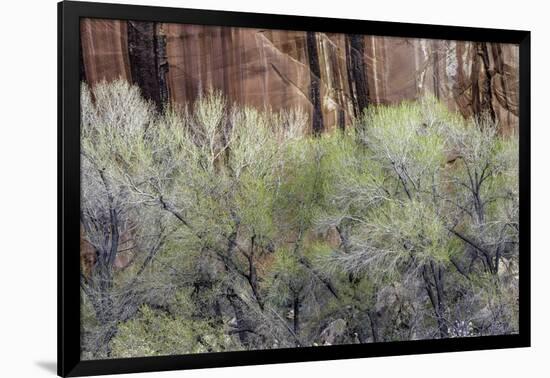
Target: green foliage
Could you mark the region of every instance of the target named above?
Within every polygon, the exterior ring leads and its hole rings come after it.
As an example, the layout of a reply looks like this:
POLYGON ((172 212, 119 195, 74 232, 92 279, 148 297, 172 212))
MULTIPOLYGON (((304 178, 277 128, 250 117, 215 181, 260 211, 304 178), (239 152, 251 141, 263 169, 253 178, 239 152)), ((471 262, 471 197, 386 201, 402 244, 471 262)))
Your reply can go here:
POLYGON ((499 136, 497 125, 487 120, 466 121, 431 98, 392 106, 369 107, 351 130, 331 132, 317 137, 306 135, 307 116, 298 110, 276 112, 230 107, 220 93, 211 91, 186 108, 168 107, 160 114, 140 96, 139 90, 123 81, 82 87, 83 215, 86 239, 101 259, 83 285, 83 356, 87 358, 141 356, 376 341, 512 333, 517 331, 518 156, 517 136, 499 136), (123 241, 116 252, 129 250, 133 256, 130 265, 115 270, 108 262, 115 230, 123 241))
POLYGON ((270 274, 267 278, 265 285, 268 289, 268 298, 275 304, 281 306, 285 306, 303 289, 304 279, 308 275, 303 266, 299 261, 299 257, 291 250, 283 248, 276 251, 273 264, 270 270, 270 274))
POLYGON ((147 306, 142 306, 136 318, 120 325, 116 337, 111 341, 112 353, 111 357, 122 358, 184 354, 193 353, 219 352, 235 348, 229 336, 223 334, 223 330, 208 322, 209 321, 175 317, 160 311, 156 311, 147 306))

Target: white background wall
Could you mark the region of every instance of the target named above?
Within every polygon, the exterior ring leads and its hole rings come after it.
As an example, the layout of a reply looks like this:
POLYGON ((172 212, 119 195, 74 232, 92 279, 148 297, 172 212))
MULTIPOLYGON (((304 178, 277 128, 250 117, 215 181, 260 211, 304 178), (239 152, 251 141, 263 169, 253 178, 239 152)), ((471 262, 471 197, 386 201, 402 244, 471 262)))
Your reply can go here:
MULTIPOLYGON (((3 1, 0 23, 0 277, 0 377, 33 377, 54 376, 56 355, 56 132, 56 4, 55 0, 3 1)), ((548 13, 544 1, 470 0, 451 1, 433 0, 308 0, 273 0, 269 1, 231 0, 173 0, 119 1, 114 2, 182 7, 394 21, 532 30, 532 247, 533 347, 529 349, 453 353, 443 354, 216 369, 195 371, 143 374, 139 376, 210 378, 222 376, 303 377, 354 377, 359 376, 408 377, 548 377, 550 354, 550 298, 549 294, 550 258, 549 242, 550 190, 548 171, 550 160, 550 106, 549 100, 550 32, 548 13)))

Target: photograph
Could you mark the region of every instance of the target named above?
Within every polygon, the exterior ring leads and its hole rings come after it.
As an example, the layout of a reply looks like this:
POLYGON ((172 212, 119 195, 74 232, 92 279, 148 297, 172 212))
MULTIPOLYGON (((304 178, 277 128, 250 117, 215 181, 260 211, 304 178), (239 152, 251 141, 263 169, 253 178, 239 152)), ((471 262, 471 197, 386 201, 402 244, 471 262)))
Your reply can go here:
POLYGON ((519 334, 519 221, 520 45, 485 41, 454 40, 82 17, 79 22, 80 148, 80 282, 64 282, 80 288, 80 355, 81 361, 244 351, 251 351, 483 337, 519 334))

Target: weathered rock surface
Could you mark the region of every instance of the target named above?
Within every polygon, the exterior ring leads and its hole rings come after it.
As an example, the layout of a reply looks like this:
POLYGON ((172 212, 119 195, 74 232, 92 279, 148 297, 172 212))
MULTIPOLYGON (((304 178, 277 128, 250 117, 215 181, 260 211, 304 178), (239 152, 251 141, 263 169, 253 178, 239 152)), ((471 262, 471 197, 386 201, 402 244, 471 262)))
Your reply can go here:
POLYGON ((134 82, 142 88, 144 95, 161 106, 166 101, 181 103, 191 102, 202 92, 211 88, 222 90, 230 102, 275 110, 290 107, 300 107, 309 112, 312 132, 349 125, 353 117, 369 104, 388 104, 417 98, 427 93, 431 93, 465 116, 485 113, 499 121, 505 134, 518 127, 518 79, 519 51, 517 45, 322 33, 143 22, 85 19, 81 22, 82 62, 81 78, 92 84, 103 79, 110 80, 121 77, 134 82))

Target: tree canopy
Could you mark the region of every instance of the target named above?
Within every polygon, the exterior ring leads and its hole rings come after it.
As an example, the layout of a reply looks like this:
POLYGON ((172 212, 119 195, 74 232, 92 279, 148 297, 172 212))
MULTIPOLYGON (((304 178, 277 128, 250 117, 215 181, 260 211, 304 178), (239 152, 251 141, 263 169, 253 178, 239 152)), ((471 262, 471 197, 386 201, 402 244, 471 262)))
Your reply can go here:
POLYGON ((138 88, 122 81, 81 86, 81 222, 83 244, 92 257, 81 264, 83 358, 126 357, 438 338, 507 334, 518 331, 518 136, 503 136, 490 116, 466 121, 432 98, 389 106, 371 106, 358 116, 353 127, 321 134, 308 132, 309 118, 300 108, 274 112, 230 105, 219 92, 209 92, 187 107, 170 107, 160 110, 142 97, 138 88))

